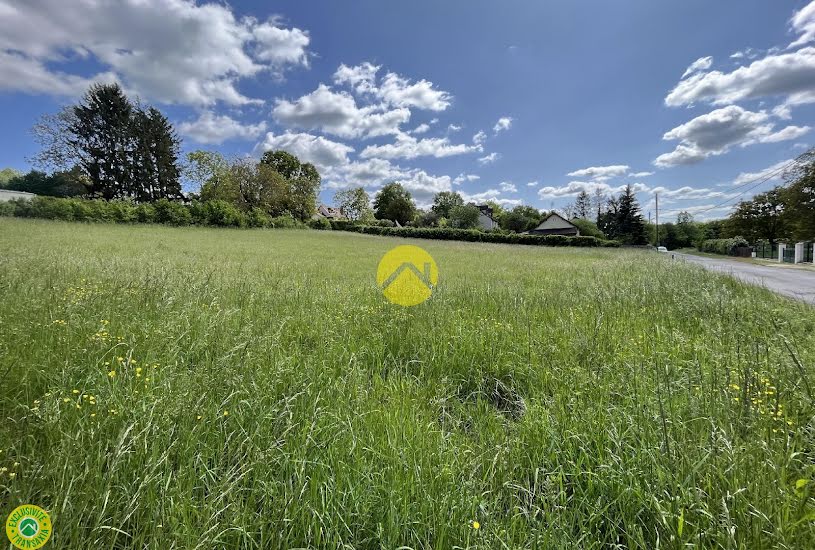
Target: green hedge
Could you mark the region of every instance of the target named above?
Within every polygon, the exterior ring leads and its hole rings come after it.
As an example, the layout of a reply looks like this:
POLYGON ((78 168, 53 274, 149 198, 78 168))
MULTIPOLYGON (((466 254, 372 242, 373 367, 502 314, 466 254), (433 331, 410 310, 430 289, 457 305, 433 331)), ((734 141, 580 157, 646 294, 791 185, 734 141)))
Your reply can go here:
POLYGON ((0 216, 111 223, 156 223, 177 226, 197 225, 223 227, 271 227, 304 228, 305 224, 288 215, 273 218, 261 209, 255 208, 249 211, 242 211, 227 201, 215 200, 203 202, 180 203, 163 199, 147 204, 136 204, 125 201, 112 201, 47 197, 38 196, 31 199, 16 199, 6 202, 0 202, 0 216))
POLYGON ((355 225, 349 222, 331 221, 333 229, 376 235, 429 239, 528 245, 547 246, 606 247, 618 247, 618 243, 587 236, 571 237, 559 235, 529 235, 513 233, 487 232, 474 229, 393 227, 384 227, 361 225, 355 225))
POLYGON ((311 221, 307 225, 289 215, 271 217, 265 212, 256 208, 246 212, 237 208, 229 202, 217 200, 185 204, 164 199, 148 204, 136 204, 124 201, 110 201, 69 198, 39 197, 31 199, 16 199, 0 204, 0 216, 53 219, 59 220, 116 223, 156 223, 177 226, 198 225, 224 227, 256 227, 329 229, 375 235, 445 240, 531 245, 591 247, 617 247, 618 243, 589 236, 571 237, 556 235, 529 235, 494 231, 486 232, 474 229, 438 228, 390 227, 388 222, 379 222, 375 225, 360 225, 350 221, 328 221, 323 218, 311 221))
POLYGON ((748 241, 742 237, 738 236, 733 238, 721 239, 711 239, 702 241, 698 247, 699 251, 710 253, 725 255, 737 255, 736 249, 744 247, 749 247, 748 241))

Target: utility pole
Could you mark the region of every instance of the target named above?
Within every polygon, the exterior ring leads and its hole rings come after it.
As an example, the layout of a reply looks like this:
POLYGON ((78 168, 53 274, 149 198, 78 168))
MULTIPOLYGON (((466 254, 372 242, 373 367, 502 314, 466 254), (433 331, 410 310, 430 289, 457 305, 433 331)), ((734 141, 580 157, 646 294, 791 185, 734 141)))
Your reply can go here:
POLYGON ((656 245, 658 248, 659 244, 659 227, 658 206, 658 193, 655 193, 655 197, 656 225, 656 245))

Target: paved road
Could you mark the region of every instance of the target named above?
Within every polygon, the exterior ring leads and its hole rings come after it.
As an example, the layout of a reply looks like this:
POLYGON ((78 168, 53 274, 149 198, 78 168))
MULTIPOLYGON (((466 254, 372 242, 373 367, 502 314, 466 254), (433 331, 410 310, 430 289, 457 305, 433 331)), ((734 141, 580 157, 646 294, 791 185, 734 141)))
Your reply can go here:
POLYGON ((759 265, 746 262, 697 256, 685 254, 674 253, 677 259, 696 263, 710 270, 727 273, 734 277, 749 283, 765 287, 780 294, 815 304, 815 271, 799 268, 768 266, 759 265))

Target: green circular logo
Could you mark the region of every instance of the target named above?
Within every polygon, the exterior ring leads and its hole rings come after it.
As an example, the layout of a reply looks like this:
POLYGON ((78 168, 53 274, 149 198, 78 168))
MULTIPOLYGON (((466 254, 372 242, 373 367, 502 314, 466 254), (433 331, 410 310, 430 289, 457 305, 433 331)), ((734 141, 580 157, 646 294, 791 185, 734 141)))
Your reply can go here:
POLYGON ((8 517, 6 523, 6 534, 14 547, 25 550, 42 548, 50 538, 52 530, 51 520, 47 512, 38 506, 26 504, 14 509, 8 517))

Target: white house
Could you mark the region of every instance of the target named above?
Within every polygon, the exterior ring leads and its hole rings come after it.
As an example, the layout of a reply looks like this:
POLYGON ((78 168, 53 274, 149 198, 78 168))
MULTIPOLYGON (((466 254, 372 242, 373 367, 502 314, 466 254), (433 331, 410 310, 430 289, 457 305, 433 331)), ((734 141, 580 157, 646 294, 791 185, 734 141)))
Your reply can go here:
POLYGON ((0 202, 9 201, 13 199, 31 199, 37 196, 36 194, 26 192, 9 190, 4 189, 0 189, 0 202))
POLYGON ((498 228, 498 224, 492 217, 493 213, 493 209, 488 205, 478 205, 479 213, 478 223, 480 228, 484 230, 490 230, 498 228))
POLYGON ((537 227, 529 231, 530 234, 551 235, 580 236, 579 229, 573 224, 558 214, 553 212, 548 215, 537 227))

